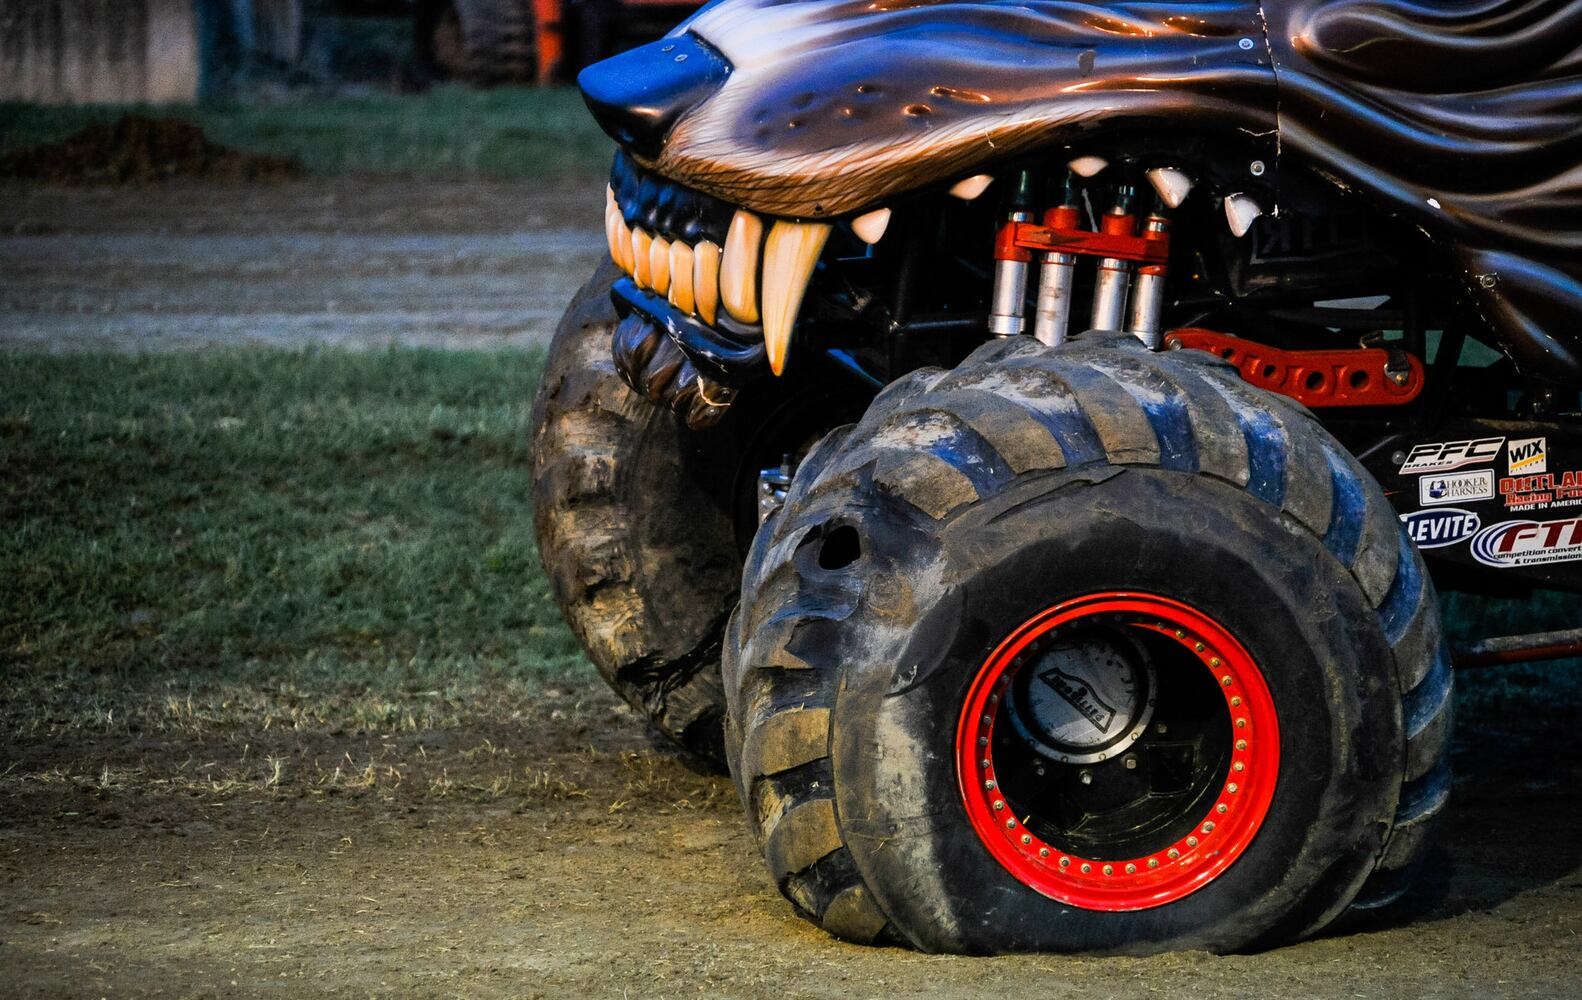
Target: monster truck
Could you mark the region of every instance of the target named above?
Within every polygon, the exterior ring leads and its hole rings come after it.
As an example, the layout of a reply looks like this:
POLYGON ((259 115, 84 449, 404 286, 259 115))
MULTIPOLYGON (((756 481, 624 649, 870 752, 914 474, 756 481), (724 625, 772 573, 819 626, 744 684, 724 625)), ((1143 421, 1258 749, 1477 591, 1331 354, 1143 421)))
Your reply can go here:
MULTIPOLYGON (((799 913, 844 938, 952 952, 1242 950, 1311 936, 1347 911, 1390 904, 1409 886, 1447 802, 1453 676, 1435 590, 1582 589, 1582 3, 1553 0, 1189 0, 1090 4, 1069 0, 973 0, 939 5, 720 0, 661 39, 586 69, 579 80, 589 108, 617 145, 604 220, 611 260, 591 278, 556 332, 535 414, 535 505, 541 552, 565 616, 608 682, 685 748, 727 761, 772 878, 799 913)), ((1483 655, 1518 657, 1582 651, 1582 629, 1493 640, 1483 655)))

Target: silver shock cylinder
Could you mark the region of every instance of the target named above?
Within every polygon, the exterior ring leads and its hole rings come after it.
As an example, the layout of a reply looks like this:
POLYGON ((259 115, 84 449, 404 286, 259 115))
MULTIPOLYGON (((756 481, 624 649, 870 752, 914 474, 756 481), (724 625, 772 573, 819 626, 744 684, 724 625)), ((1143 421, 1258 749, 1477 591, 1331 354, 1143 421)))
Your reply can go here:
POLYGON ((996 243, 994 277, 988 326, 991 334, 997 337, 1017 336, 1026 333, 1025 304, 1031 252, 1016 247, 1012 239, 1016 223, 1031 222, 1032 178, 1030 171, 1022 171, 1010 196, 1007 216, 996 243))
MULTIPOLYGON (((1146 264, 1140 267, 1132 287, 1128 320, 1126 329, 1152 350, 1157 351, 1162 347, 1161 329, 1167 267, 1162 264, 1146 264)), ((1155 209, 1144 223, 1144 234, 1146 238, 1162 239, 1168 232, 1168 221, 1155 209)))
MULTIPOLYGON (((1029 262, 1016 256, 1001 256, 997 254, 989 319, 989 333, 998 337, 1018 336, 1025 332, 1024 314, 1029 262)), ((1031 214, 1026 211, 1012 211, 1007 217, 1007 224, 1031 221, 1031 214)))
POLYGON ((1036 304, 1034 337, 1047 346, 1057 346, 1068 340, 1072 290, 1074 282, 1076 255, 1061 253, 1045 253, 1040 269, 1040 280, 1036 304))
MULTIPOLYGON (((1039 286, 1036 300, 1034 333, 1035 339, 1048 346, 1058 346, 1068 339, 1072 304, 1072 294, 1077 254, 1050 252, 1042 255, 1039 286)), ((1050 228, 1072 230, 1077 229, 1081 218, 1075 202, 1073 185, 1068 175, 1064 204, 1045 212, 1044 224, 1050 228)))
MULTIPOLYGON (((1121 330, 1132 270, 1130 261, 1114 258, 1101 258, 1098 264, 1093 303, 1091 327, 1097 330, 1121 330)), ((1134 219, 1129 213, 1134 191, 1129 185, 1122 185, 1117 190, 1116 203, 1101 221, 1101 229, 1107 234, 1133 236, 1134 219)))

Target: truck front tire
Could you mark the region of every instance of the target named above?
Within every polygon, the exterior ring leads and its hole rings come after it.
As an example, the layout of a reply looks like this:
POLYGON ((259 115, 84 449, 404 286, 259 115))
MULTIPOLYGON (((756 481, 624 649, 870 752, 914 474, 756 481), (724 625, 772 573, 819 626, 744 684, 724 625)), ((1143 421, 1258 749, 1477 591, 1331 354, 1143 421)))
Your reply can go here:
POLYGON ((954 371, 921 370, 886 389, 855 428, 834 434, 804 462, 785 505, 754 541, 726 648, 727 747, 736 781, 773 878, 799 912, 848 939, 904 941, 929 952, 1149 952, 1188 948, 1234 951, 1298 939, 1322 928, 1356 901, 1377 902, 1399 891, 1445 801, 1451 684, 1432 584, 1379 487, 1303 408, 1240 383, 1233 370, 1198 352, 1149 353, 1123 335, 1088 334, 1057 350, 1020 338, 986 345, 954 371))

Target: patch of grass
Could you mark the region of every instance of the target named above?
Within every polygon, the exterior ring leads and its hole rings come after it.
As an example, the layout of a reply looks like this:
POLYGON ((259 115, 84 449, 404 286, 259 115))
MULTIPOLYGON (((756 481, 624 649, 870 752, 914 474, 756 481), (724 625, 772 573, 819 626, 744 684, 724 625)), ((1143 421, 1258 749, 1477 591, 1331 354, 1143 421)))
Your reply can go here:
POLYGON ((356 97, 300 96, 268 102, 218 102, 193 105, 49 107, 25 104, 0 104, 0 154, 64 139, 94 122, 112 121, 129 112, 158 117, 177 117, 197 122, 211 141, 242 152, 293 157, 314 174, 375 173, 415 176, 538 177, 606 173, 611 149, 573 88, 503 88, 481 91, 446 85, 421 94, 356 97))
MULTIPOLYGON (((231 725, 303 731, 339 727, 390 732, 452 726, 468 718, 508 719, 543 708, 547 685, 567 681, 571 692, 546 692, 577 713, 593 676, 555 607, 536 554, 530 507, 529 409, 543 363, 537 353, 269 351, 243 350, 163 355, 6 355, 0 359, 0 659, 0 728, 16 733, 137 728, 190 733, 231 725)), ((1468 672, 1461 686, 1469 721, 1538 702, 1569 712, 1582 683, 1574 664, 1468 672)), ((1446 624, 1452 639, 1563 627, 1582 619, 1582 597, 1542 593, 1526 601, 1447 597, 1446 624)))
POLYGON ((559 618, 537 559, 529 500, 528 425, 541 354, 475 354, 402 349, 379 353, 238 351, 129 357, 106 355, 6 356, 0 365, 0 598, 1 701, 16 706, 24 693, 37 702, 30 726, 53 704, 83 725, 113 721, 115 710, 180 727, 214 707, 206 694, 194 709, 191 691, 222 691, 240 716, 274 715, 286 727, 310 721, 408 729, 442 717, 482 685, 521 691, 586 669, 581 652, 559 618), (120 696, 129 685, 147 693, 132 706, 120 696))

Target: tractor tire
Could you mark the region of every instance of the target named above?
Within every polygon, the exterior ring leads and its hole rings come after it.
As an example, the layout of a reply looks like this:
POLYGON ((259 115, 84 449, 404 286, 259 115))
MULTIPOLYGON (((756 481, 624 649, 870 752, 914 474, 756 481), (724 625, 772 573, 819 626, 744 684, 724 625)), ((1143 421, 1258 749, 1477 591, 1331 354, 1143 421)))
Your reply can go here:
POLYGON ((788 378, 738 401, 716 427, 689 431, 672 412, 632 392, 616 372, 611 345, 617 318, 608 293, 620 270, 606 260, 578 293, 562 318, 552 341, 533 415, 533 512, 541 560, 562 614, 602 677, 662 734, 715 769, 723 770, 722 726, 724 699, 719 670, 724 627, 738 596, 742 561, 757 525, 757 473, 788 454, 803 451, 834 423, 859 413, 866 400, 815 376, 788 378))
POLYGON ((420 75, 429 80, 456 80, 483 87, 517 83, 527 84, 535 81, 536 63, 535 19, 531 0, 421 0, 414 18, 414 61, 420 75))
POLYGON ((986 344, 955 370, 921 369, 887 387, 855 428, 838 429, 809 453, 781 510, 763 525, 751 550, 726 645, 727 747, 733 775, 772 876, 799 913, 847 940, 904 942, 924 951, 1150 953, 1175 949, 1249 950, 1310 936, 1360 900, 1379 903, 1400 892, 1447 800, 1451 678, 1433 586, 1378 484, 1300 405, 1247 386, 1220 360, 1195 350, 1153 355, 1128 336, 1090 332, 1054 350, 1022 337, 986 344))

